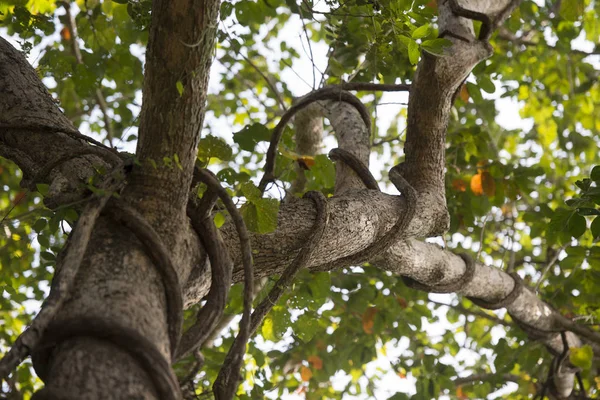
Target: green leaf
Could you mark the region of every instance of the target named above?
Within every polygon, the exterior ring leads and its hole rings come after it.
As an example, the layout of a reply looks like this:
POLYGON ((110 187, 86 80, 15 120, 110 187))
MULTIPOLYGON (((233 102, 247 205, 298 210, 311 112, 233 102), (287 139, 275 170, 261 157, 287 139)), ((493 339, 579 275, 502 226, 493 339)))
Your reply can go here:
POLYGON ((558 238, 560 233, 565 231, 567 227, 567 224, 572 213, 572 211, 564 208, 559 208, 554 211, 550 222, 546 228, 546 235, 550 242, 554 242, 558 238))
POLYGON ((307 311, 307 313, 302 314, 294 324, 294 332, 304 343, 308 343, 315 335, 319 328, 316 317, 315 315, 310 315, 307 311))
POLYGON ((579 187, 581 190, 586 191, 589 189, 592 183, 592 180, 590 179, 584 178, 586 179, 576 181, 575 183, 577 187, 579 187))
POLYGON ((583 369, 584 370, 589 370, 592 365, 593 351, 590 345, 585 345, 577 349, 576 347, 570 348, 569 360, 573 365, 583 369))
POLYGON ((254 201, 244 204, 240 210, 240 211, 249 230, 253 232, 264 234, 274 231, 277 227, 277 219, 279 208, 279 202, 275 199, 258 199, 254 201))
POLYGON ((47 220, 42 218, 40 218, 33 224, 32 228, 34 231, 39 233, 40 232, 47 226, 47 220))
POLYGON ((594 239, 600 237, 600 216, 594 219, 590 227, 592 235, 594 239))
POLYGON ((563 0, 560 5, 559 15, 563 18, 568 21, 576 21, 582 16, 585 9, 585 0, 563 0))
POLYGON ((423 50, 435 55, 442 56, 444 49, 450 47, 453 43, 447 39, 441 38, 430 40, 426 40, 421 43, 421 47, 423 50))
POLYGON ((309 290, 314 300, 322 300, 326 298, 330 295, 331 289, 331 276, 329 272, 318 272, 313 274, 309 286, 309 290))
POLYGON ((308 172, 306 170, 306 175, 309 181, 314 181, 314 186, 311 184, 308 189, 315 190, 323 190, 329 188, 333 188, 335 184, 335 165, 325 154, 320 154, 315 157, 315 163, 308 172))
POLYGON ((264 320, 261 329, 261 334, 265 340, 276 341, 279 339, 275 336, 273 319, 269 316, 267 316, 264 320))
POLYGON ((583 216, 600 215, 600 210, 599 210, 592 208, 582 207, 580 207, 576 210, 579 215, 583 216))
POLYGON ((181 98, 182 94, 183 96, 184 87, 182 82, 181 81, 177 81, 176 84, 176 88, 181 98))
POLYGON ((261 193, 259 188, 255 186, 252 182, 244 182, 240 187, 243 194, 250 202, 254 202, 261 199, 262 197, 262 193, 261 193))
POLYGON ((271 133, 269 129, 265 126, 259 123, 255 123, 244 127, 241 131, 234 133, 233 138, 234 142, 238 144, 242 150, 253 151, 257 143, 261 141, 269 141, 271 137, 271 133))
POLYGON ((49 236, 40 234, 37 236, 37 240, 40 245, 41 246, 47 248, 50 246, 50 241, 49 236))
POLYGON ((183 167, 180 161, 178 154, 174 154, 173 156, 173 160, 175 164, 178 168, 179 170, 183 170, 183 167))
POLYGON ((596 165, 598 166, 594 166, 591 172, 590 177, 593 181, 598 182, 600 182, 600 165, 596 165))
POLYGON ((275 199, 271 199, 260 199, 254 202, 256 206, 258 215, 258 227, 257 232, 263 234, 272 232, 276 230, 279 210, 279 202, 275 199))
POLYGON ((288 328, 290 315, 289 311, 284 307, 276 305, 268 315, 265 319, 261 328, 261 334, 266 340, 277 341, 281 338, 288 328))
POLYGON ((416 40, 424 37, 428 35, 430 31, 430 27, 428 23, 419 27, 412 32, 412 38, 416 40))
POLYGON ((12 286, 8 285, 0 285, 0 289, 7 292, 10 296, 17 296, 18 293, 16 291, 12 286))
POLYGON ((470 95, 475 103, 480 103, 484 100, 481 94, 479 86, 476 85, 470 82, 466 83, 469 95, 470 95))
POLYGON ((419 46, 414 40, 411 40, 408 44, 408 52, 409 60, 412 65, 416 65, 418 63, 420 55, 420 51, 419 46))
POLYGON ((220 212, 217 212, 214 217, 214 223, 217 228, 219 228, 225 223, 226 219, 224 214, 220 212))
POLYGON ((232 159, 233 151, 231 147, 222 139, 212 135, 208 135, 199 141, 198 154, 198 158, 205 160, 213 157, 219 159, 223 161, 229 161, 232 159))
POLYGON ((567 225, 567 230, 573 237, 577 238, 581 236, 585 232, 586 228, 586 219, 582 216, 574 212, 569 219, 567 225))
POLYGON ((77 212, 72 208, 70 208, 66 210, 64 214, 64 219, 71 225, 72 225, 78 220, 79 216, 77 212))
POLYGON ((496 89, 494 84, 492 80, 490 79, 488 75, 481 75, 483 76, 479 76, 477 80, 479 85, 481 89, 490 94, 494 93, 496 89))
POLYGON ((47 184, 43 184, 40 183, 36 184, 37 191, 43 196, 45 197, 47 194, 49 189, 49 185, 47 184))
POLYGON ((50 252, 44 251, 40 253, 40 256, 43 260, 48 261, 54 261, 56 260, 56 256, 52 253, 50 252))

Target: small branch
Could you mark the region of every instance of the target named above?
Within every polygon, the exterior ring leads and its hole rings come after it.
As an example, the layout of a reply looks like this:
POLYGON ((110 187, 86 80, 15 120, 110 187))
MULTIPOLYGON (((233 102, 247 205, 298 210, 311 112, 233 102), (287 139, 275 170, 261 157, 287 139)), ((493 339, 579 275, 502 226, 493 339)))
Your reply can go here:
POLYGON ((567 330, 577 334, 582 337, 596 344, 600 344, 600 333, 589 328, 584 325, 580 325, 557 312, 554 312, 554 318, 557 323, 567 330))
POLYGON ((410 91, 410 84, 385 84, 365 82, 350 82, 337 85, 329 85, 325 87, 337 87, 342 90, 353 91, 372 91, 393 92, 410 91))
POLYGON ((476 256, 476 260, 479 260, 483 246, 483 243, 486 225, 488 220, 490 216, 490 213, 487 213, 485 217, 483 221, 483 222, 479 239, 480 246, 476 256))
POLYGON ((455 309, 463 314, 468 314, 477 317, 483 318, 488 320, 492 322, 497 325, 502 325, 507 327, 511 327, 513 325, 508 322, 495 316, 491 315, 479 310, 475 310, 471 309, 465 307, 460 304, 455 305, 429 300, 429 302, 442 306, 446 306, 455 309))
POLYGON ((535 292, 537 293, 541 284, 543 281, 544 277, 549 270, 551 268, 552 268, 557 261, 560 254, 563 251, 568 247, 568 244, 565 244, 555 253, 553 257, 548 263, 542 272, 542 273, 535 287, 535 292))
MULTIPOLYGON (((542 44, 549 49, 555 51, 564 52, 564 49, 559 49, 555 46, 549 44, 545 42, 542 43, 534 41, 526 36, 518 36, 514 34, 504 27, 501 27, 498 32, 497 38, 510 43, 523 45, 529 47, 533 47, 542 44)), ((567 51, 570 53, 580 55, 584 57, 600 54, 600 48, 591 52, 588 52, 576 49, 571 49, 567 51)))
MULTIPOLYGON (((315 70, 316 66, 314 61, 314 57, 312 47, 308 33, 306 25, 304 18, 303 19, 301 15, 300 19, 302 23, 304 32, 309 50, 309 56, 311 63, 313 67, 312 69, 313 81, 313 90, 317 89, 316 88, 316 74, 315 70)), ((297 9, 300 14, 301 12, 300 7, 296 6, 297 9)))
POLYGON ((501 375, 493 373, 483 373, 479 374, 475 374, 465 377, 456 377, 453 381, 457 386, 462 385, 474 384, 480 382, 488 382, 496 379, 500 376, 503 381, 508 382, 513 382, 517 383, 523 379, 520 376, 512 374, 503 374, 501 375))
MULTIPOLYGON (((78 39, 77 28, 75 20, 70 10, 70 4, 65 2, 61 4, 65 10, 68 28, 71 34, 71 38, 70 41, 73 54, 78 64, 82 65, 84 64, 79 46, 77 41, 78 39)), ((114 147, 112 142, 114 135, 114 131, 109 117, 107 104, 100 87, 95 89, 95 95, 97 103, 102 113, 106 131, 107 131, 107 137, 110 147, 114 147)), ((99 84, 101 87, 101 82, 99 84)))
MULTIPOLYGON (((252 67, 263 79, 269 88, 274 94, 276 99, 280 106, 283 110, 287 110, 287 107, 281 93, 279 91, 276 87, 271 80, 252 60, 241 53, 237 53, 240 57, 252 67)), ((231 43, 229 33, 225 30, 227 36, 227 40, 231 43)))
POLYGON ((386 143, 390 143, 398 140, 399 141, 402 139, 399 137, 392 137, 390 138, 385 138, 378 141, 373 142, 372 146, 375 147, 380 146, 386 143))

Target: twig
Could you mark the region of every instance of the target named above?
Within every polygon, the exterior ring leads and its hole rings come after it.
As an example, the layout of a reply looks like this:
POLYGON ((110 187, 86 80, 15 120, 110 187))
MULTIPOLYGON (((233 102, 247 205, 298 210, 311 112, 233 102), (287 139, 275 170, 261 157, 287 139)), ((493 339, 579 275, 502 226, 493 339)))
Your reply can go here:
MULTIPOLYGON (((71 38, 70 41, 73 54, 78 64, 82 65, 84 64, 79 46, 77 42, 78 38, 76 22, 70 10, 70 4, 66 2, 62 3, 64 9, 65 9, 68 28, 71 34, 71 38)), ((108 113, 108 108, 101 89, 101 82, 97 83, 100 87, 96 88, 95 93, 97 104, 102 112, 105 128, 107 132, 107 139, 111 148, 113 147, 112 141, 114 136, 114 132, 108 113)))
MULTIPOLYGON (((237 53, 240 57, 252 67, 263 79, 269 88, 273 93, 277 101, 282 109, 285 110, 287 109, 286 105, 280 92, 273 83, 253 61, 240 52, 241 53, 237 53)), ((224 31, 227 36, 227 40, 231 43, 230 36, 226 29, 224 31)))
POLYGON ((490 217, 490 213, 487 213, 484 219, 481 230, 479 241, 480 244, 475 260, 478 261, 483 248, 483 243, 486 225, 487 222, 489 217, 490 217))
POLYGON ((456 377, 453 381, 457 386, 461 385, 474 384, 478 382, 487 382, 496 379, 500 376, 504 382, 514 382, 518 383, 522 378, 517 375, 506 373, 507 374, 487 373, 480 374, 475 374, 465 377, 456 377))
POLYGON ((487 319, 495 324, 509 327, 512 326, 509 322, 497 317, 486 313, 482 311, 469 309, 465 307, 460 304, 455 305, 429 300, 429 302, 442 306, 445 306, 453 308, 459 311, 464 314, 467 314, 482 318, 487 319))
POLYGON ((17 199, 7 211, 0 222, 0 225, 2 225, 6 219, 7 219, 10 214, 26 197, 29 191, 30 190, 26 189, 22 196, 18 198, 17 199))
POLYGON ((568 244, 564 244, 566 245, 561 246, 559 250, 555 253, 553 257, 548 263, 542 272, 540 278, 536 284, 535 288, 535 292, 537 293, 543 280, 545 275, 549 270, 549 269, 553 267, 561 253, 563 251, 568 247, 568 244))
MULTIPOLYGON (((364 82, 349 82, 336 85, 329 85, 325 87, 337 87, 343 90, 354 91, 376 91, 393 92, 410 91, 410 84, 387 84, 364 82)), ((379 104, 385 104, 384 102, 379 104)))

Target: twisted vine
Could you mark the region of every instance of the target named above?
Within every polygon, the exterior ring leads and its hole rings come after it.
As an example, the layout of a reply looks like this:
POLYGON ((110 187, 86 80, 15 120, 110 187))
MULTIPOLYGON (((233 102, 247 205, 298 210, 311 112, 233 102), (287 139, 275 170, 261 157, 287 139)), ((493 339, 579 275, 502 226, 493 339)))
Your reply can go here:
MULTIPOLYGON (((17 339, 9 351, 0 361, 0 378, 5 379, 28 355, 32 355, 36 369, 42 378, 45 374, 45 367, 50 355, 51 348, 64 341, 76 337, 87 336, 110 342, 133 357, 150 376, 157 392, 161 399, 173 400, 180 399, 181 395, 178 383, 170 367, 154 344, 132 329, 117 324, 113 321, 108 322, 92 317, 80 317, 64 320, 56 320, 56 315, 70 295, 89 242, 96 221, 103 212, 124 225, 134 233, 153 262, 163 281, 167 303, 167 320, 172 355, 175 351, 179 339, 182 322, 182 297, 177 275, 167 250, 160 237, 148 222, 130 206, 112 196, 120 191, 125 185, 125 176, 132 166, 130 162, 120 162, 99 186, 98 194, 92 194, 84 208, 59 258, 50 293, 37 316, 33 320, 30 325, 17 339)), ((52 161, 40 169, 35 179, 43 179, 55 168, 68 160, 88 154, 100 155, 97 150, 85 149, 52 161)), ((35 399, 70 397, 56 388, 46 388, 36 394, 35 399)))
MULTIPOLYGON (((218 198, 218 192, 210 185, 198 205, 195 201, 188 201, 187 212, 193 228, 200 239, 208 255, 211 267, 211 284, 206 303, 197 315, 195 324, 183 334, 174 359, 179 360, 196 349, 201 347, 208 338, 222 315, 227 302, 233 265, 226 247, 213 222, 210 213, 218 198)), ((197 172, 197 177, 201 182, 202 178, 197 172)), ((215 180, 217 178, 207 171, 215 180)))
MULTIPOLYGON (((306 265, 321 239, 328 224, 328 217, 327 202, 324 196, 321 192, 311 191, 304 196, 313 200, 317 209, 317 216, 313 226, 314 232, 310 239, 284 271, 279 279, 266 297, 257 307, 252 314, 250 319, 249 330, 250 334, 253 334, 262 321, 293 280, 299 270, 306 265)), ((237 354, 235 348, 245 348, 247 339, 239 335, 235 339, 213 386, 213 391, 217 400, 227 400, 232 399, 239 383, 239 367, 231 362, 237 354)))
POLYGON ((265 172, 258 186, 262 193, 264 193, 266 186, 276 178, 274 175, 275 163, 275 159, 278 145, 282 137, 285 126, 298 111, 317 101, 324 100, 334 100, 346 102, 350 104, 356 108, 366 126, 370 132, 371 122, 370 114, 362 102, 357 97, 346 91, 342 90, 338 87, 333 86, 319 89, 310 93, 302 98, 286 112, 273 130, 268 150, 266 154, 266 161, 264 169, 265 172))

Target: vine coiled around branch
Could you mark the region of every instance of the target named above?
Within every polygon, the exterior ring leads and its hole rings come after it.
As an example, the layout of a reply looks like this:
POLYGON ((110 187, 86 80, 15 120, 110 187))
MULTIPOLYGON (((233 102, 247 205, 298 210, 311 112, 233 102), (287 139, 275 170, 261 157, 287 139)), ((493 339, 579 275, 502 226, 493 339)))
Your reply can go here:
MULTIPOLYGON (((133 162, 125 161, 119 163, 101 184, 98 191, 89 198, 59 258, 50 293, 37 316, 33 320, 30 325, 17 339, 9 351, 0 362, 0 378, 5 378, 30 354, 34 359, 34 366, 42 378, 45 374, 45 366, 48 361, 51 348, 65 340, 81 336, 86 336, 109 341, 133 357, 150 376, 161 399, 174 400, 180 399, 181 395, 178 383, 169 365, 155 345, 133 330, 117 324, 113 321, 105 321, 95 317, 79 317, 66 320, 56 320, 56 316, 70 294, 88 245, 96 221, 103 212, 124 225, 134 233, 152 260, 162 279, 167 300, 167 320, 172 356, 176 348, 180 334, 183 308, 181 290, 176 272, 167 250, 160 237, 148 222, 129 205, 114 197, 126 184, 125 175, 133 167, 133 162)), ((99 155, 97 150, 88 148, 50 162, 36 174, 36 179, 43 180, 54 168, 71 159, 89 154, 99 155)), ((37 399, 69 396, 61 394, 59 389, 49 387, 36 395, 37 399)))
MULTIPOLYGON (((252 314, 250 319, 249 332, 253 334, 262 321, 286 289, 291 283, 299 270, 306 265, 321 239, 324 233, 328 223, 328 212, 327 201, 321 192, 310 191, 304 196, 313 200, 317 209, 317 216, 313 225, 314 233, 303 248, 301 249, 292 262, 284 271, 265 299, 260 303, 252 314)), ((247 339, 238 334, 233 343, 216 380, 213 386, 213 391, 217 400, 227 400, 232 399, 239 383, 239 366, 232 363, 237 348, 245 348, 247 339)))

